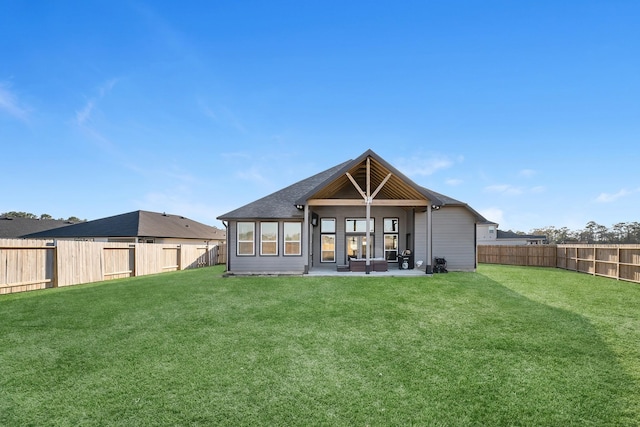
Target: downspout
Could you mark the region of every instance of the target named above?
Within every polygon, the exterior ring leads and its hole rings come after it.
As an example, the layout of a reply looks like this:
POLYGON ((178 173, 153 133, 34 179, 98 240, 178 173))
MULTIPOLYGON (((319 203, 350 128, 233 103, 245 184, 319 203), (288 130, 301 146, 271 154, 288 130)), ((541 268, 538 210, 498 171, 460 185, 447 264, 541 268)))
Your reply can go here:
POLYGON ((432 258, 433 260, 432 253, 432 206, 428 204, 427 211, 427 255, 426 270, 426 274, 433 275, 432 262, 432 258))
POLYGON ((366 166, 367 166, 366 185, 366 196, 365 200, 366 204, 366 240, 365 255, 366 260, 365 263, 365 273, 370 275, 370 249, 371 245, 370 236, 371 233, 370 226, 371 206, 372 200, 370 189, 370 159, 368 156, 366 166))
POLYGON ((309 274, 309 252, 310 254, 309 247, 310 242, 309 235, 309 222, 308 218, 309 214, 309 208, 307 203, 304 206, 303 232, 303 238, 302 236, 303 241, 302 246, 303 252, 302 256, 305 261, 304 270, 303 268, 304 274, 309 274))
POLYGON ((224 221, 222 221, 223 225, 225 226, 226 246, 226 272, 230 272, 230 257, 231 259, 229 252, 229 239, 228 222, 224 221))
POLYGON ((477 269, 478 263, 478 251, 477 246, 478 248, 477 239, 477 223, 478 222, 474 223, 474 271, 478 270, 477 269))

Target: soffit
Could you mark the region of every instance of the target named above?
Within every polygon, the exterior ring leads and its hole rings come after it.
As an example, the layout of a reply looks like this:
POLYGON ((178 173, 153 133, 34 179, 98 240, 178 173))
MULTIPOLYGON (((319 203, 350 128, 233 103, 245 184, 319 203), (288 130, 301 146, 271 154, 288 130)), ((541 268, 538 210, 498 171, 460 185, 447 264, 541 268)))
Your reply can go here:
MULTIPOLYGON (((375 199, 400 199, 427 200, 427 198, 418 190, 404 181, 391 170, 373 157, 368 157, 370 160, 370 194, 373 194, 380 185, 387 177, 391 172, 391 177, 385 182, 380 191, 376 195, 375 199)), ((345 172, 333 181, 329 183, 309 198, 312 199, 328 199, 337 198, 336 196, 344 190, 354 188, 353 184, 345 172)), ((367 192, 367 161, 366 157, 363 161, 354 165, 347 171, 354 179, 365 193, 367 192)))

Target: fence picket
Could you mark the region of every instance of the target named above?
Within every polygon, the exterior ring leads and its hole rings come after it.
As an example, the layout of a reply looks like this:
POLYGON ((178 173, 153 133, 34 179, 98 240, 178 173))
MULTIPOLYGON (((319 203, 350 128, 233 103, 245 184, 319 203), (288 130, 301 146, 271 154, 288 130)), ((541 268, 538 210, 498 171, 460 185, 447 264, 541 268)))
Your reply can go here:
POLYGON ((4 294, 56 287, 61 287, 112 279, 202 267, 226 262, 225 245, 217 246, 182 244, 124 243, 91 242, 87 241, 0 239, 0 294, 4 294))
POLYGON ((640 245, 578 245, 563 244, 555 245, 478 245, 478 263, 514 265, 553 267, 623 280, 640 283, 640 245))

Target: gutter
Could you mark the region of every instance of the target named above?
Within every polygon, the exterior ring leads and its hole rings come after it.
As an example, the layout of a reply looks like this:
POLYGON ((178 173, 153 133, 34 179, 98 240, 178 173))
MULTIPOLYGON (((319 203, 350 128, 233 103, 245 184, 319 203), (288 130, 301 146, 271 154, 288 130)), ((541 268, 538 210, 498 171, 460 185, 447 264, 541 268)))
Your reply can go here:
POLYGON ((222 221, 223 224, 225 228, 226 246, 226 259, 227 257, 226 264, 226 272, 230 272, 230 262, 231 258, 229 252, 229 240, 228 222, 224 221, 222 221))

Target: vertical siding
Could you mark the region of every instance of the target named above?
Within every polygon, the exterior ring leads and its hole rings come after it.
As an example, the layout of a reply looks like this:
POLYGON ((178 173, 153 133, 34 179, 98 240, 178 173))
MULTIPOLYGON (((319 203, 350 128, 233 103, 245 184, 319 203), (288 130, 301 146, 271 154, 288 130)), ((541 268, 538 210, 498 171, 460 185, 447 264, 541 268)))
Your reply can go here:
POLYGON ((423 261, 423 265, 420 269, 425 269, 428 260, 427 253, 428 232, 427 223, 427 212, 416 212, 415 217, 414 246, 414 261, 423 261))
POLYGON ((447 262, 447 268, 450 270, 457 270, 470 271, 475 269, 476 263, 475 220, 471 213, 463 207, 444 207, 439 210, 433 212, 433 257, 444 257, 447 262))

